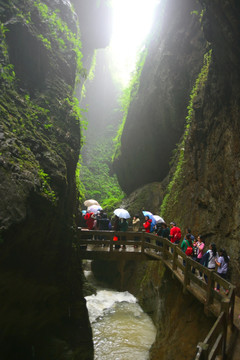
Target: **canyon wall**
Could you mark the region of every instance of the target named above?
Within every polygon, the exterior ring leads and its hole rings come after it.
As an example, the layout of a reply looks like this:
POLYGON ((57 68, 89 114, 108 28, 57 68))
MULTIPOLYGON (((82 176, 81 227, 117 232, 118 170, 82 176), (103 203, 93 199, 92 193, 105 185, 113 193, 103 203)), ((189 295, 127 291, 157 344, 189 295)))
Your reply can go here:
POLYGON ((202 60, 206 44, 198 17, 190 12, 197 10, 202 11, 196 1, 187 0, 181 1, 172 0, 161 2, 155 16, 155 22, 150 37, 147 56, 141 75, 138 94, 133 100, 129 108, 128 113, 121 140, 121 153, 113 165, 121 186, 127 194, 148 183, 163 180, 169 172, 169 162, 172 152, 183 134, 189 96, 196 77, 202 65, 202 60))
MULTIPOLYGON (((120 184, 128 194, 142 186, 151 186, 152 182, 158 183, 160 204, 157 208, 157 203, 147 210, 160 213, 167 222, 176 221, 182 229, 190 227, 195 235, 201 233, 204 237, 207 246, 214 241, 218 247, 226 247, 231 259, 229 277, 239 288, 240 259, 239 232, 240 215, 239 210, 239 175, 240 171, 239 154, 239 112, 240 96, 239 79, 240 49, 238 40, 240 35, 240 6, 238 1, 199 1, 198 5, 192 1, 171 1, 166 2, 162 12, 159 27, 155 26, 140 80, 139 92, 130 106, 121 141, 121 154, 115 161, 114 165, 120 184)), ((139 189, 130 196, 136 199, 145 209, 143 191, 139 189)))
POLYGON ((239 86, 240 74, 240 50, 238 41, 240 34, 240 26, 239 21, 240 9, 236 2, 223 1, 220 5, 220 1, 206 2, 202 1, 205 10, 202 21, 204 34, 212 49, 211 59, 207 76, 204 83, 199 88, 192 105, 193 112, 190 126, 184 142, 184 156, 177 166, 179 171, 178 175, 174 178, 165 207, 165 215, 167 219, 175 219, 179 224, 191 227, 194 233, 201 233, 205 238, 207 245, 214 241, 218 247, 225 247, 231 259, 229 279, 237 285, 239 292, 240 254, 239 237, 240 233, 239 221, 240 217, 239 206, 239 190, 240 186, 239 177, 240 172, 239 153, 239 130, 240 90, 239 86))
MULTIPOLYGON (((81 264, 72 247, 75 236, 78 196, 75 180, 75 175, 79 154, 81 140, 80 129, 81 115, 78 109, 78 102, 74 95, 77 78, 81 86, 86 75, 86 71, 82 64, 81 39, 85 43, 89 40, 86 56, 90 56, 96 46, 106 45, 107 37, 101 38, 99 32, 96 40, 90 28, 84 30, 84 24, 80 24, 86 37, 80 39, 78 19, 69 0, 21 1, 0 1, 0 17, 1 21, 0 36, 0 84, 1 88, 0 101, 0 248, 1 329, 0 333, 1 359, 82 359, 93 359, 92 334, 82 288, 83 279, 81 264)), ((95 0, 90 7, 82 9, 81 16, 90 17, 94 13, 93 27, 97 18, 100 27, 102 13, 97 15, 95 0)))

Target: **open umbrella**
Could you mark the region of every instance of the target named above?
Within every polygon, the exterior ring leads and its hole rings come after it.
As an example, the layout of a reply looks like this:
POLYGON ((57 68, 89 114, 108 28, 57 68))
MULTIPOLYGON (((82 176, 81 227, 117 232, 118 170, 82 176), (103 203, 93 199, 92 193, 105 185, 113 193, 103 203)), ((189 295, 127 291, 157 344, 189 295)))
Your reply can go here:
POLYGON ((156 223, 164 223, 165 222, 163 218, 158 215, 153 215, 153 216, 156 221, 156 223))
POLYGON ((120 218, 122 218, 127 219, 131 217, 128 211, 124 209, 120 208, 114 210, 114 214, 118 216, 120 218))
POLYGON ((84 205, 87 207, 90 207, 92 205, 99 205, 99 204, 96 200, 92 199, 87 199, 89 200, 84 201, 84 205))
POLYGON ((87 211, 90 212, 96 213, 101 210, 102 210, 102 207, 99 205, 95 205, 97 204, 93 205, 92 205, 87 208, 87 211))
POLYGON ((143 215, 145 216, 149 216, 149 217, 154 215, 149 211, 142 211, 143 215))
POLYGON ((152 220, 152 224, 155 225, 156 224, 156 220, 151 212, 147 211, 142 211, 142 212, 144 216, 148 216, 150 220, 151 219, 152 220))

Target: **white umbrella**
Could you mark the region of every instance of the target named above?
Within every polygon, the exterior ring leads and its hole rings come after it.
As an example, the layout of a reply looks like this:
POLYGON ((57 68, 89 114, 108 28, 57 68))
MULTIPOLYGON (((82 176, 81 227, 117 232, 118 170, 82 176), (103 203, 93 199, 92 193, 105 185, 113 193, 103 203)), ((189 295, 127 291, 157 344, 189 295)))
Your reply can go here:
POLYGON ((99 205, 95 205, 97 204, 93 205, 92 205, 87 208, 87 211, 90 212, 96 213, 101 210, 102 210, 102 207, 99 205))
POLYGON ((84 201, 84 205, 87 207, 90 207, 92 205, 99 205, 99 204, 96 200, 92 199, 87 199, 89 200, 84 201))
POLYGON ((128 211, 124 209, 120 208, 114 210, 114 214, 118 216, 120 218, 122 218, 127 219, 131 217, 128 211))
POLYGON ((163 218, 158 215, 153 215, 153 216, 156 221, 156 223, 164 223, 165 222, 163 218))

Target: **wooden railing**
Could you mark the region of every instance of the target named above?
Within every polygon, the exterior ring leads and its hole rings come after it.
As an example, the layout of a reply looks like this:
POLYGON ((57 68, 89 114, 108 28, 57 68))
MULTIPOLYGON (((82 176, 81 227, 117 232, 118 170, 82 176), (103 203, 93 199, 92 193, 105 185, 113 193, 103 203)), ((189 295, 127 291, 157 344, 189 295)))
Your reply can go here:
POLYGON ((171 243, 168 239, 160 237, 156 235, 143 232, 133 232, 97 231, 79 230, 77 245, 80 249, 89 245, 104 245, 109 247, 109 252, 116 252, 113 245, 126 245, 131 246, 138 245, 138 251, 151 255, 153 259, 161 259, 181 282, 183 285, 183 292, 189 291, 200 301, 204 304, 204 310, 207 315, 210 311, 218 318, 204 341, 199 343, 197 347, 198 349, 195 360, 215 359, 216 355, 220 355, 224 360, 226 351, 227 331, 227 326, 233 329, 233 321, 235 297, 235 286, 219 276, 215 271, 209 269, 192 259, 184 253, 178 245, 171 243), (221 285, 222 291, 220 292, 216 291, 215 288, 217 283, 221 285), (118 236, 119 240, 117 242, 113 241, 113 236, 118 236), (197 276, 197 273, 202 273, 202 279, 197 276))

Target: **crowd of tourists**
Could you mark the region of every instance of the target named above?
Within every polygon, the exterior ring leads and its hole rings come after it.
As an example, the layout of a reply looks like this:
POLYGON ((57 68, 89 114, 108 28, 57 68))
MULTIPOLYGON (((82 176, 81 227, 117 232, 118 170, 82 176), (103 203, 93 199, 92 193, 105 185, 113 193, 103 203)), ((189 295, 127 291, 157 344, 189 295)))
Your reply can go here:
MULTIPOLYGON (((131 224, 131 231, 138 232, 143 230, 147 233, 154 233, 160 237, 166 238, 175 244, 179 244, 183 252, 197 262, 205 266, 209 269, 216 270, 219 276, 226 280, 229 264, 229 257, 225 249, 221 248, 217 251, 216 243, 211 243, 206 250, 205 241, 202 235, 194 236, 189 228, 186 229, 184 236, 182 236, 182 232, 175 222, 170 222, 170 227, 164 222, 159 222, 154 225, 150 216, 145 216, 143 224, 141 221, 139 215, 134 215, 130 224, 127 219, 118 217, 116 214, 113 219, 109 219, 106 213, 102 209, 96 213, 91 213, 87 212, 83 214, 81 226, 89 229, 90 230, 110 230, 126 232, 131 224)), ((207 275, 203 277, 200 271, 198 276, 201 280, 205 280, 207 283, 207 275)), ((114 236, 114 241, 116 241, 115 249, 119 249, 121 245, 117 245, 118 236, 114 236)), ((137 243, 140 239, 138 235, 133 238, 136 242, 135 248, 138 247, 137 243)), ((156 245, 162 246, 161 239, 156 238, 156 245)), ((217 283, 216 291, 220 291, 220 285, 217 283)), ((191 272, 195 273, 195 269, 193 267, 191 272)), ((124 236, 122 236, 120 240, 124 241, 124 236)), ((122 245, 123 250, 126 245, 122 245)), ((185 267, 185 262, 183 259, 183 264, 185 267)), ((146 240, 150 242, 150 239, 146 240)))

